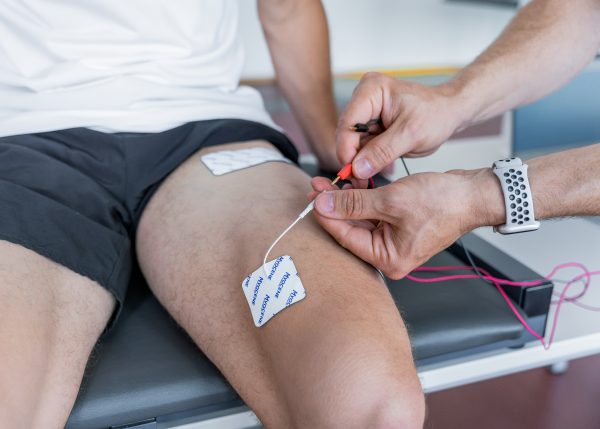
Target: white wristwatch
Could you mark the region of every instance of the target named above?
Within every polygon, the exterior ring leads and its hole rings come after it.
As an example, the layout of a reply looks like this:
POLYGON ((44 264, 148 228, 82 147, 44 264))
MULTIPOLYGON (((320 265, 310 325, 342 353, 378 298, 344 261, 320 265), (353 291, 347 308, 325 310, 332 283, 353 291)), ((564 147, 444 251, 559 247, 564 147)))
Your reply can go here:
POLYGON ((508 158, 497 161, 493 164, 493 171, 500 181, 505 201, 506 215, 506 221, 504 225, 494 227, 494 231, 503 234, 509 234, 525 232, 537 230, 541 224, 535 219, 532 195, 527 173, 527 164, 523 164, 520 158, 508 158))

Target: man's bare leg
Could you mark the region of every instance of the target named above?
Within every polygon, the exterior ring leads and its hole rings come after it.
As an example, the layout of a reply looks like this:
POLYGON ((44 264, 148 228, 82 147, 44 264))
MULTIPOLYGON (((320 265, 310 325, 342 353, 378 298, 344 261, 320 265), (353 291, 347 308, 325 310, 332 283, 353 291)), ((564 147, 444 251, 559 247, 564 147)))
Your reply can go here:
POLYGON ((111 314, 114 304, 114 298, 96 283, 22 247, 5 241, 0 242, 0 426, 17 429, 44 429, 63 428, 76 398, 88 357, 111 314))
POLYGON ((268 428, 411 428, 423 426, 424 402, 412 359, 409 341, 403 323, 390 295, 375 271, 341 248, 308 216, 276 247, 270 259, 287 253, 293 257, 307 293, 306 299, 280 313, 261 328, 255 328, 241 285, 243 279, 261 265, 265 251, 274 239, 307 206, 306 195, 310 190, 309 177, 295 167, 282 163, 270 163, 218 177, 213 176, 200 160, 200 156, 208 152, 270 145, 265 142, 251 142, 204 149, 190 158, 171 175, 152 198, 140 222, 137 241, 138 257, 145 276, 157 297, 221 371, 268 428))

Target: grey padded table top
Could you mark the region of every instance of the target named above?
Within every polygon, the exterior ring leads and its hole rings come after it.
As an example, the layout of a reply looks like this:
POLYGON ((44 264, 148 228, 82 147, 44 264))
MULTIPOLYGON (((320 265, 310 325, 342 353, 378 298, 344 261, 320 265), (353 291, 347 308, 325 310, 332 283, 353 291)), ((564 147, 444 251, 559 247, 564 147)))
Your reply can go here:
MULTIPOLYGON (((388 287, 403 317, 409 333, 415 359, 420 360, 462 351, 485 345, 518 338, 523 334, 524 330, 495 288, 479 279, 454 281, 426 284, 403 279, 398 281, 387 279, 388 287)), ((449 265, 465 265, 462 261, 446 251, 433 257, 426 265, 436 266, 449 265)), ((422 277, 434 277, 451 273, 419 273, 414 275, 422 277)))

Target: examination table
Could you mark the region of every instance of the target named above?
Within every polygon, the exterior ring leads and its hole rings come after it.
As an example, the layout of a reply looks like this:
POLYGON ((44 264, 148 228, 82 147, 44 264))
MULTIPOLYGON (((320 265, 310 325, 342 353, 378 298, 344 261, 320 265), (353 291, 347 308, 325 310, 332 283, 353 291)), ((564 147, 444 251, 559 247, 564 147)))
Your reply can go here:
MULTIPOLYGON (((239 410, 243 403, 219 372, 169 316, 149 291, 140 273, 135 271, 123 311, 116 328, 101 340, 90 359, 78 398, 66 427, 70 429, 127 428, 146 429, 181 426, 213 414, 227 415, 228 410, 239 410)), ((419 284, 406 280, 388 280, 388 286, 407 324, 418 365, 501 347, 520 347, 532 339, 509 309, 494 286, 479 279, 439 283, 419 284)), ((522 280, 538 279, 540 276, 477 237, 469 233, 463 240, 478 265, 501 277, 522 280)), ((505 288, 523 315, 539 333, 543 334, 552 291, 552 284, 548 282, 541 285, 525 288, 505 288)), ((455 244, 429 261, 427 265, 463 265, 467 263, 462 246, 455 244)), ((230 422, 226 428, 239 427, 230 422)))

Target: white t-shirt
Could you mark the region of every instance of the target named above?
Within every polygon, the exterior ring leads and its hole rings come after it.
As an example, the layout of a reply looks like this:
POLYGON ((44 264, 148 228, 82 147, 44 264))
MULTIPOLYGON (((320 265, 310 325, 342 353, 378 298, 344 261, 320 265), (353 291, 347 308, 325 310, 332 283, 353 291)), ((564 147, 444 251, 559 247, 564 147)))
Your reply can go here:
POLYGON ((238 36, 236 0, 2 0, 0 10, 0 136, 55 130, 76 127, 87 127, 109 132, 158 132, 190 121, 223 118, 237 118, 251 120, 274 126, 257 91, 248 87, 238 86, 243 62, 243 50, 238 36))

